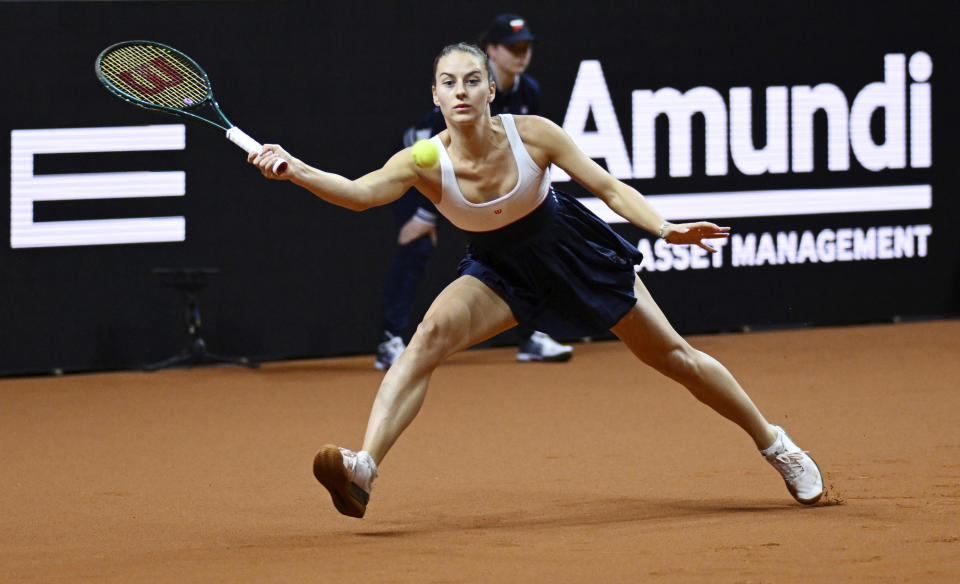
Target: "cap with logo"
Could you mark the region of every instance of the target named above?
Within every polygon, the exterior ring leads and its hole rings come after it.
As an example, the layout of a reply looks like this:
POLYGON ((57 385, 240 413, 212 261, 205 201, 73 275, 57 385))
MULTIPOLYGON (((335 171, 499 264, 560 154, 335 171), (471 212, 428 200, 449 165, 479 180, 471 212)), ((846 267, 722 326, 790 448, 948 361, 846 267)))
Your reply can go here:
POLYGON ((482 47, 491 44, 510 45, 522 42, 536 40, 525 20, 521 16, 514 14, 500 14, 494 18, 481 40, 482 47))

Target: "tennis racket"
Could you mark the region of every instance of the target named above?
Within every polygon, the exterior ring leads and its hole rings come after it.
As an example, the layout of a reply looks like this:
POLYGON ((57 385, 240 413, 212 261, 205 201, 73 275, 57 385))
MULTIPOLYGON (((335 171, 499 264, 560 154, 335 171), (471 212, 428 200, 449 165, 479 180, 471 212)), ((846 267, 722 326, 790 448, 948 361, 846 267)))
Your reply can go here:
MULTIPOLYGON (((108 90, 127 102, 149 109, 198 120, 225 131, 228 139, 250 153, 261 153, 262 145, 228 120, 214 97, 208 76, 195 61, 182 52, 164 44, 148 41, 137 40, 118 43, 105 48, 96 59, 96 75, 108 90)), ((273 166, 273 173, 283 172, 288 163, 280 158, 273 166)))

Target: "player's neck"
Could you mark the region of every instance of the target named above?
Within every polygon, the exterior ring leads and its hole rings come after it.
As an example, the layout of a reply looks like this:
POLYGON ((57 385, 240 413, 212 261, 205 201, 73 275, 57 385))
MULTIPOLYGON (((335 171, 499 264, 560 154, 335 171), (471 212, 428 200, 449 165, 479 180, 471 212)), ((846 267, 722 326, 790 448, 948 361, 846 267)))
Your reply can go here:
POLYGON ((451 141, 450 150, 455 151, 459 158, 482 159, 499 143, 498 129, 502 129, 500 121, 489 116, 481 116, 477 120, 462 124, 449 125, 451 141))

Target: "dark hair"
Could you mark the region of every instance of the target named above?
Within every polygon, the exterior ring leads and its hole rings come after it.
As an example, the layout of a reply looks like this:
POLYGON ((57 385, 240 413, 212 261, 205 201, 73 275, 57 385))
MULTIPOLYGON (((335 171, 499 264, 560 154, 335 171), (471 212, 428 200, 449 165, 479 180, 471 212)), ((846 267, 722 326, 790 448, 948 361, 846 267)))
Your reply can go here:
POLYGON ((480 59, 487 76, 488 81, 493 79, 491 68, 487 54, 477 46, 473 44, 464 42, 460 42, 445 46, 435 58, 433 66, 433 78, 435 83, 438 64, 440 59, 454 52, 464 52, 472 55, 480 59))

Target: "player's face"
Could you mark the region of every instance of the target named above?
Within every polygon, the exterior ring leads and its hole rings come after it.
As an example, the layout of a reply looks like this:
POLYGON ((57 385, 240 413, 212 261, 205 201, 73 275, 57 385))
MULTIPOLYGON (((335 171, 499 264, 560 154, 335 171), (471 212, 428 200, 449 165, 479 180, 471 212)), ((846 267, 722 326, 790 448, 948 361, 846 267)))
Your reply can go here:
POLYGON ((528 41, 523 41, 515 44, 509 45, 496 44, 487 46, 487 51, 490 58, 499 71, 515 76, 524 73, 530 63, 532 56, 532 44, 528 41))
POLYGON ((435 81, 433 88, 434 101, 448 121, 461 121, 481 115, 489 115, 489 104, 495 95, 495 88, 489 79, 484 66, 479 57, 462 51, 454 51, 440 59, 437 65, 435 81))

